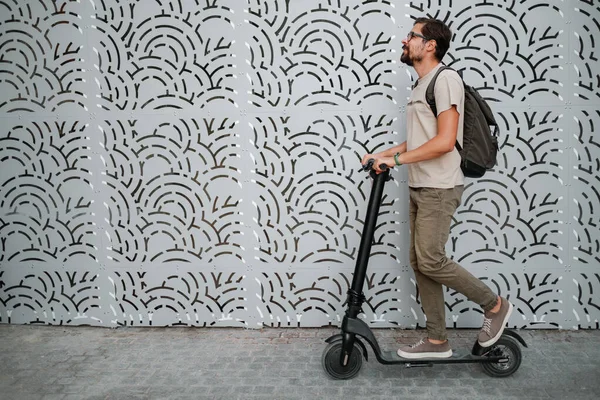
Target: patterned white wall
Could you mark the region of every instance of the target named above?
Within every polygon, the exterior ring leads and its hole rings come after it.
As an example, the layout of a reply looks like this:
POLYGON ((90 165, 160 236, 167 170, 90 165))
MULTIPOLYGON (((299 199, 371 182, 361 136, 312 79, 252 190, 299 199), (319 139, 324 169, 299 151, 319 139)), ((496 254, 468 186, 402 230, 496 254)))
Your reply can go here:
MULTIPOLYGON (((518 327, 598 328, 600 315, 600 141, 600 49, 600 4, 594 1, 486 1, 284 0, 82 0, 78 1, 7 0, 0 2, 0 323, 116 326, 120 325, 267 326, 321 326, 340 322, 360 237, 371 180, 358 169, 361 156, 405 140, 405 105, 415 74, 399 61, 401 42, 417 16, 433 16, 450 22, 455 37, 445 63, 464 71, 465 79, 489 100, 502 127, 499 166, 483 179, 469 182, 447 246, 454 258, 517 306, 509 324, 518 327)), ((386 189, 370 265, 364 318, 374 326, 424 326, 424 320, 407 254, 408 239, 406 170, 399 169, 386 189)), ((482 323, 479 308, 451 290, 446 292, 448 326, 473 327, 482 323)))

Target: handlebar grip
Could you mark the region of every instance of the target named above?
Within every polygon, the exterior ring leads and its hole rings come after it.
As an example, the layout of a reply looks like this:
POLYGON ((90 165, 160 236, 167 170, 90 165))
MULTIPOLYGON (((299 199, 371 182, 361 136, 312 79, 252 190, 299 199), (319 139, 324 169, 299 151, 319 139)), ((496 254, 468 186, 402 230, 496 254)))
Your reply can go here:
MULTIPOLYGON (((373 165, 375 161, 376 160, 372 158, 368 160, 367 163, 362 166, 362 170, 364 171, 368 171, 373 169, 373 165)), ((390 168, 389 167, 387 164, 383 164, 383 163, 379 165, 379 169, 382 171, 385 171, 390 168)))

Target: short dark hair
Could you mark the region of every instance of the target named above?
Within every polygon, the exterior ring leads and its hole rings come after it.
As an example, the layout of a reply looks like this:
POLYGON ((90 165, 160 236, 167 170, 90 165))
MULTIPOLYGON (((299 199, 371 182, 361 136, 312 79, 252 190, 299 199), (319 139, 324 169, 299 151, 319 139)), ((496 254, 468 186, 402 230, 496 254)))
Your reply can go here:
POLYGON ((449 27, 441 20, 429 18, 417 18, 414 23, 415 24, 419 23, 423 24, 422 33, 428 40, 436 40, 435 58, 440 62, 450 47, 450 42, 452 37, 452 33, 449 27))

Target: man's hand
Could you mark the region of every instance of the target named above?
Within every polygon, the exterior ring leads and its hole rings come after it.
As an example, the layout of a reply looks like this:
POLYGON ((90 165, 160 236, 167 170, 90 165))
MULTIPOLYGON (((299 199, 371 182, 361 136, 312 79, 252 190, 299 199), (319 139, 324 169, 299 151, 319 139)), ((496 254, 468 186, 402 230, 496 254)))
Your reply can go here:
POLYGON ((381 154, 383 153, 377 153, 375 154, 366 154, 362 159, 361 163, 364 165, 371 159, 375 160, 373 167, 373 170, 378 174, 384 171, 379 168, 384 164, 391 168, 395 166, 395 162, 393 157, 386 157, 381 154))
POLYGON ((369 153, 364 155, 361 161, 361 164, 364 165, 371 159, 375 159, 377 155, 375 154, 369 154, 369 153))

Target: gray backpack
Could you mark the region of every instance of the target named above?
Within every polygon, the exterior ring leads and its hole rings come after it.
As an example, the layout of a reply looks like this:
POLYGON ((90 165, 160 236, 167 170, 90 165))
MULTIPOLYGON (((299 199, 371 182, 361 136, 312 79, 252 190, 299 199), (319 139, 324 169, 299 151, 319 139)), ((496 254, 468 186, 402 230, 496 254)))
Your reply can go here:
MULTIPOLYGON (((486 171, 492 168, 496 165, 496 158, 498 150, 498 137, 499 128, 497 123, 489 106, 476 90, 463 82, 465 95, 464 106, 464 113, 463 144, 462 149, 457 140, 455 145, 461 157, 461 168, 465 177, 477 178, 482 177, 486 171), (495 127, 493 134, 489 127, 495 127)), ((438 76, 444 69, 452 69, 443 65, 439 69, 426 90, 426 99, 437 118, 437 109, 434 94, 434 86, 438 76)))

